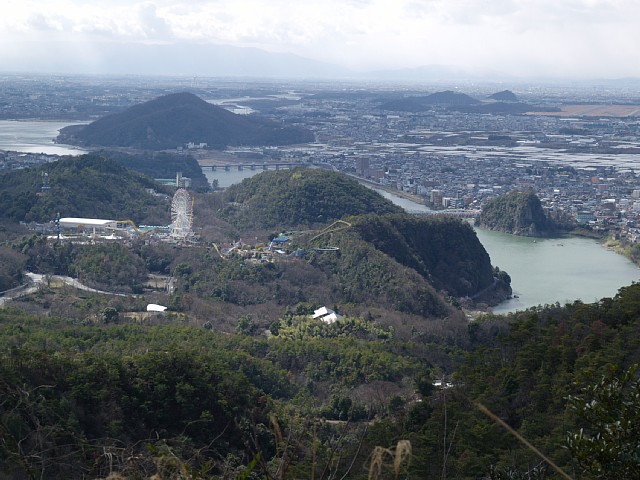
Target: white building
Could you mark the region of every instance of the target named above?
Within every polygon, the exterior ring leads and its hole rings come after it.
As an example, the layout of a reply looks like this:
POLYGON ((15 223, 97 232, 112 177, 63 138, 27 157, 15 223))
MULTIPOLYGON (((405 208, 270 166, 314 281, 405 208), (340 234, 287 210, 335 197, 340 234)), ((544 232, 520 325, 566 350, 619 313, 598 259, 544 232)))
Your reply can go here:
POLYGON ((311 318, 318 319, 328 324, 331 324, 343 318, 341 315, 336 314, 336 312, 323 306, 315 311, 311 318))

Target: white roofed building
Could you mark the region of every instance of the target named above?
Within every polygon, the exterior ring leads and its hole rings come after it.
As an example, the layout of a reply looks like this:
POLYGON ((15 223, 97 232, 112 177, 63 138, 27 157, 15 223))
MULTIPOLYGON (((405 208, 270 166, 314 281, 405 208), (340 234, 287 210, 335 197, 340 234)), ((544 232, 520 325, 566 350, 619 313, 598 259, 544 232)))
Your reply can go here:
POLYGON ((110 230, 116 229, 118 222, 115 220, 100 219, 86 218, 65 217, 60 219, 59 222, 61 228, 81 230, 93 229, 110 230))
POLYGON ((321 320, 326 323, 330 324, 342 319, 343 317, 339 315, 334 311, 323 306, 313 312, 312 318, 321 320))

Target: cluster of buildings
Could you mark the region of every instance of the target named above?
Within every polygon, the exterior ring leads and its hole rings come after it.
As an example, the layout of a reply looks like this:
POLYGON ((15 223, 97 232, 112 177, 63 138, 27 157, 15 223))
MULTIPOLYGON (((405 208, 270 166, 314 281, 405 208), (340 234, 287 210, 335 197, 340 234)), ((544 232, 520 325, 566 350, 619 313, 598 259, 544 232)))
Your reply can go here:
POLYGON ((30 153, 10 151, 4 151, 0 150, 0 172, 28 168, 59 160, 59 156, 41 153, 30 153))
MULTIPOLYGON (((435 105, 413 111, 394 110, 393 100, 433 93, 435 89, 377 86, 312 84, 239 86, 217 80, 209 85, 202 84, 197 94, 204 98, 230 98, 239 107, 254 110, 282 124, 312 129, 316 139, 314 143, 281 147, 237 147, 224 153, 226 159, 250 160, 254 163, 320 164, 384 186, 415 195, 430 208, 439 210, 462 209, 477 211, 489 199, 515 189, 533 189, 551 212, 570 216, 580 223, 599 229, 609 229, 636 242, 640 225, 640 184, 637 161, 640 156, 640 116, 631 107, 640 104, 635 87, 598 89, 576 86, 522 86, 514 91, 520 101, 547 111, 523 113, 476 113, 450 105, 435 105)), ((4 101, 6 118, 19 118, 18 111, 31 118, 46 118, 52 113, 59 119, 75 112, 74 120, 120 109, 166 92, 168 80, 155 80, 129 85, 119 79, 70 83, 68 79, 27 79, 14 76, 7 80, 7 87, 0 96, 4 101)), ((0 170, 22 168, 55 160, 55 155, 0 152, 0 170)), ((505 86, 469 85, 460 90, 482 101, 505 86)), ((181 148, 191 154, 206 151, 206 146, 194 142, 181 148)), ((180 176, 166 181, 187 189, 191 179, 180 176)))
MULTIPOLYGON (((411 112, 384 110, 374 94, 369 96, 356 92, 351 96, 344 94, 303 98, 299 104, 278 108, 277 116, 314 130, 316 143, 275 149, 253 149, 252 153, 273 160, 289 159, 293 161, 329 165, 332 169, 351 174, 375 183, 419 196, 432 210, 467 209, 477 211, 487 200, 515 189, 523 190, 532 189, 552 215, 567 216, 594 229, 606 229, 634 241, 640 238, 640 120, 638 116, 569 116, 552 112, 529 114, 489 114, 467 113, 436 105, 429 111, 411 112)), ((544 97, 545 106, 559 105, 561 99, 544 97)), ((586 97, 581 100, 586 103, 594 99, 586 97)))

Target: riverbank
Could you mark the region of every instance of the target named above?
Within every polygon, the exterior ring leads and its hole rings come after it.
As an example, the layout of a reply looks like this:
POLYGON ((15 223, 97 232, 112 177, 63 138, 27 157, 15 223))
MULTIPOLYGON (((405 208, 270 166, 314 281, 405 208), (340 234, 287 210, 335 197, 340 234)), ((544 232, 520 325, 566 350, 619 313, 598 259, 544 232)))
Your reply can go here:
POLYGON ((388 193, 411 201, 423 206, 425 206, 424 197, 399 190, 395 188, 379 184, 379 183, 351 174, 346 174, 359 182, 368 186, 374 187, 379 190, 382 190, 388 193))

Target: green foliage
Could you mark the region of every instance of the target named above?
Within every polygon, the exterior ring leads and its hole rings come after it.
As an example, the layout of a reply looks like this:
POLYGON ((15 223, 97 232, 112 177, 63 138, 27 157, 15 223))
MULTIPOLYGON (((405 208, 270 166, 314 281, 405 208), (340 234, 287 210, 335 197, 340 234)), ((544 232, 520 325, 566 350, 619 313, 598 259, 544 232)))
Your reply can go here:
POLYGON ((314 319, 309 316, 295 316, 280 320, 277 329, 277 337, 304 340, 312 337, 319 338, 348 337, 375 339, 391 339, 393 336, 393 329, 384 330, 384 328, 376 327, 374 323, 361 318, 353 317, 345 317, 333 323, 329 324, 317 319, 314 319))
POLYGON ((230 203, 219 212, 223 218, 240 227, 281 228, 326 224, 349 215, 357 215, 370 212, 385 213, 400 212, 401 209, 372 190, 361 185, 354 180, 334 172, 312 169, 293 169, 287 170, 264 172, 228 188, 222 195, 224 201, 230 203))
POLYGON ((579 394, 568 397, 568 407, 585 426, 578 431, 569 433, 566 439, 566 446, 582 469, 597 478, 604 479, 636 478, 640 477, 640 427, 638 423, 638 412, 640 412, 640 383, 637 377, 638 364, 636 364, 618 376, 610 375, 604 376, 597 382, 582 388, 579 394))
POLYGON ((188 155, 175 154, 164 152, 145 152, 132 155, 117 151, 101 151, 100 154, 106 158, 113 160, 128 169, 139 172, 151 178, 158 179, 170 179, 175 178, 177 172, 181 172, 183 176, 191 179, 192 186, 195 190, 203 192, 209 191, 210 187, 207 179, 194 156, 188 155))
POLYGON ((513 191, 509 193, 490 200, 483 206, 479 221, 479 226, 493 230, 497 230, 524 236, 545 236, 551 234, 556 230, 556 226, 545 214, 539 199, 532 191, 521 192, 513 191))
POLYGON ((10 289, 19 285, 22 278, 22 273, 25 267, 27 258, 26 256, 11 249, 6 247, 0 247, 0 292, 10 289))
POLYGON ((264 395, 290 395, 290 385, 283 373, 269 363, 243 352, 208 332, 205 338, 200 338, 201 332, 186 327, 142 328, 138 326, 94 327, 75 328, 56 320, 45 321, 0 309, 0 437, 0 470, 49 478, 77 478, 81 476, 104 477, 111 471, 132 468, 127 462, 134 457, 141 460, 146 457, 140 450, 146 442, 155 444, 153 456, 159 461, 163 455, 160 440, 172 448, 175 467, 186 467, 185 471, 198 472, 229 452, 244 452, 244 425, 260 421, 270 407, 264 395), (111 452, 109 461, 96 461, 107 451, 111 452))
POLYGON ((157 184, 149 178, 126 169, 115 162, 106 159, 97 154, 89 154, 75 158, 68 158, 31 169, 18 170, 0 175, 0 182, 3 186, 0 196, 0 217, 14 222, 24 221, 51 222, 59 211, 63 217, 111 218, 116 220, 131 219, 138 223, 169 224, 168 200, 148 194, 145 188, 158 188, 157 184), (40 194, 43 173, 49 174, 50 190, 44 194, 40 194))
POLYGON ((381 216, 369 214, 353 220, 354 228, 364 240, 371 243, 378 249, 394 258, 401 264, 413 269, 432 282, 435 288, 456 296, 471 296, 492 285, 494 281, 494 277, 489 257, 472 228, 467 222, 452 218, 424 218, 403 214, 381 216))
POLYGON ((91 145, 128 147, 156 150, 172 149, 190 142, 207 143, 209 147, 220 148, 231 145, 278 145, 313 141, 313 134, 306 129, 280 126, 270 121, 234 114, 220 107, 211 104, 190 93, 173 93, 132 107, 122 112, 105 116, 82 128, 76 127, 63 129, 58 140, 64 143, 91 145))
POLYGON ((443 317, 451 313, 451 308, 435 290, 428 279, 422 276, 409 266, 405 267, 361 238, 355 230, 348 229, 323 238, 323 240, 338 248, 338 252, 318 252, 311 255, 309 261, 312 266, 319 269, 334 282, 343 302, 348 303, 384 306, 402 312, 422 315, 426 317, 443 317))
POLYGON ((135 287, 143 282, 147 277, 148 273, 142 259, 126 247, 118 243, 104 243, 95 245, 75 247, 72 255, 74 259, 70 266, 70 274, 84 282, 94 285, 121 286, 135 287))

